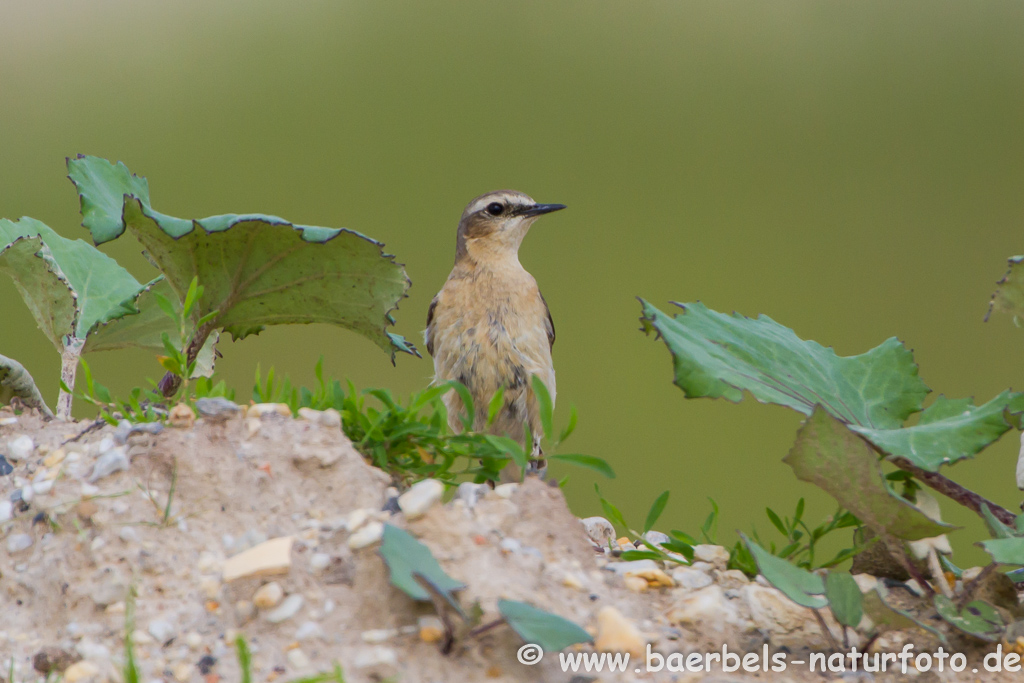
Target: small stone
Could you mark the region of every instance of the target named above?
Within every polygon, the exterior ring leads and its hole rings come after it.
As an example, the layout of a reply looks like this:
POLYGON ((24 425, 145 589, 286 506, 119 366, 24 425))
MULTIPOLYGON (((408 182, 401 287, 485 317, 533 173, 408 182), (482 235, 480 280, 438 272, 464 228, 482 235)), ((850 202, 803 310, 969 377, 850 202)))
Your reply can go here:
POLYGON ((78 653, 66 650, 56 647, 50 646, 42 649, 33 656, 32 662, 34 670, 45 675, 53 673, 60 674, 66 670, 72 664, 81 659, 81 657, 78 653))
POLYGON ((221 583, 216 577, 210 576, 205 576, 200 579, 199 588, 206 599, 216 599, 219 595, 221 587, 221 583))
POLYGON ((192 667, 186 662, 179 662, 172 667, 172 674, 174 679, 180 683, 186 683, 191 677, 192 667))
POLYGON ((0 416, 0 427, 14 426, 18 424, 18 418, 15 416, 0 416))
POLYGON ((471 509, 475 507, 480 498, 490 490, 486 484, 479 484, 471 482, 463 482, 458 485, 455 499, 464 501, 467 507, 471 509))
POLYGON ((27 435, 21 435, 12 439, 8 442, 6 455, 9 460, 13 462, 21 461, 30 457, 35 449, 35 445, 31 437, 27 435))
POLYGON ((519 483, 508 483, 504 484, 501 484, 495 487, 494 492, 499 498, 510 499, 515 491, 519 487, 519 483))
POLYGON ((437 616, 425 616, 418 619, 418 631, 420 639, 424 642, 431 643, 439 642, 444 637, 445 631, 443 623, 437 616))
POLYGON ((364 672, 366 676, 381 679, 394 677, 398 672, 398 656, 394 649, 382 646, 375 646, 358 650, 353 660, 353 667, 357 670, 364 672))
POLYGON ((66 456, 66 451, 62 448, 58 448, 45 457, 43 461, 44 466, 51 468, 63 462, 66 456))
POLYGON ((194 631, 189 631, 185 637, 185 641, 188 647, 193 650, 197 650, 203 645, 203 640, 200 634, 194 631))
POLYGON ((256 436, 262 428, 262 424, 259 418, 255 417, 246 418, 246 431, 249 438, 256 436))
POLYGON ((371 643, 383 643, 399 635, 398 629, 371 629, 361 632, 361 638, 364 642, 371 643))
POLYGON ((126 543, 139 543, 139 535, 137 530, 131 526, 123 526, 118 530, 118 535, 121 540, 126 543))
POLYGON ((76 683, 97 677, 100 672, 99 667, 91 661, 85 660, 81 660, 69 666, 63 673, 63 678, 66 683, 76 683))
POLYGON ((381 522, 375 521, 371 521, 350 536, 347 542, 348 547, 354 550, 362 549, 377 543, 383 538, 384 526, 381 522))
POLYGON ((90 595, 93 601, 98 607, 105 608, 124 599, 127 592, 127 586, 120 582, 116 581, 107 581, 100 584, 94 589, 90 595))
POLYGON ((725 588, 738 588, 751 582, 749 579, 741 570, 727 570, 718 574, 717 578, 717 582, 725 588))
POLYGON ((0 501, 0 523, 5 522, 13 518, 14 505, 8 500, 0 501))
POLYGON ((223 397, 207 397, 196 400, 196 410, 202 418, 210 422, 221 423, 226 421, 240 414, 241 410, 239 405, 223 397))
POLYGON ((674 624, 691 625, 699 629, 719 634, 727 632, 741 621, 737 610, 732 601, 728 600, 722 588, 716 585, 711 585, 704 588, 683 594, 683 597, 668 614, 669 621, 674 624))
POLYGON ((671 540, 668 535, 658 531, 650 530, 643 535, 644 539, 653 545, 660 546, 670 541, 671 540))
POLYGON ((579 577, 572 573, 565 573, 562 577, 561 582, 563 586, 584 592, 586 589, 584 584, 579 577))
POLYGON ((660 568, 644 569, 639 571, 626 573, 625 578, 629 578, 634 577, 642 579, 653 587, 674 587, 675 583, 669 575, 660 568))
POLYGON ((300 625, 295 634, 295 640, 300 641, 305 641, 315 639, 323 639, 324 635, 322 627, 316 621, 305 621, 300 625))
POLYGON ((31 485, 26 485, 21 488, 17 493, 19 498, 24 504, 29 505, 34 499, 35 495, 35 491, 31 485))
POLYGON ((367 508, 357 508, 347 515, 344 522, 344 526, 347 531, 351 533, 358 529, 370 519, 374 511, 367 508))
POLYGON ((45 480, 33 483, 32 488, 35 495, 45 495, 51 492, 54 482, 51 480, 45 480))
POLYGON ((690 567, 678 567, 673 571, 671 576, 678 586, 691 590, 695 590, 709 586, 713 583, 713 578, 706 572, 690 567))
POLYGON ((586 518, 581 520, 585 532, 592 542, 600 546, 607 546, 614 539, 615 533, 613 525, 603 517, 596 516, 586 518))
POLYGON ((6 457, 0 454, 0 476, 4 476, 8 475, 12 473, 14 469, 12 465, 7 461, 6 457))
POLYGON ((298 413, 300 418, 319 424, 324 427, 340 429, 342 424, 341 416, 340 412, 332 408, 320 411, 305 407, 299 409, 298 413))
POLYGON ((291 565, 291 552, 293 541, 292 536, 276 537, 261 543, 227 559, 224 564, 223 571, 223 580, 227 583, 243 577, 285 574, 289 572, 291 565))
POLYGON ((265 609, 277 606, 282 600, 284 596, 284 590, 278 582, 270 582, 258 588, 253 595, 252 602, 255 606, 261 609, 265 609))
POLYGON ((149 625, 147 630, 158 643, 163 644, 171 640, 176 635, 176 629, 172 624, 164 620, 153 620, 149 625))
POLYGON ((317 573, 321 572, 329 566, 331 561, 331 556, 326 553, 314 553, 310 559, 310 568, 312 572, 317 573))
POLYGON ((607 569, 621 575, 634 574, 646 571, 652 571, 660 568, 654 560, 648 559, 623 562, 613 562, 608 565, 607 569))
POLYGON ((422 516, 436 503, 440 501, 444 493, 445 487, 441 481, 434 479, 426 479, 415 484, 407 491, 398 498, 398 505, 408 520, 415 519, 422 516))
POLYGON ((239 600, 234 605, 235 614, 240 624, 248 621, 254 617, 257 611, 255 605, 251 602, 247 600, 239 600))
POLYGON ((13 554, 29 549, 33 544, 33 538, 28 534, 20 533, 22 534, 13 534, 8 537, 6 544, 7 550, 9 554, 13 554))
POLYGON ((291 408, 287 404, 281 403, 258 403, 248 407, 245 415, 249 418, 257 418, 261 419, 270 416, 292 417, 291 408))
POLYGON ((191 428, 195 421, 195 413, 187 404, 179 403, 171 408, 168 414, 168 423, 171 427, 184 429, 191 428))
POLYGON ((697 561, 706 562, 712 565, 717 569, 722 570, 726 570, 730 555, 729 550, 721 546, 715 545, 702 544, 693 546, 694 552, 694 559, 697 561))
POLYGON ((295 648, 288 651, 286 655, 286 658, 290 667, 294 669, 304 669, 310 666, 310 662, 308 658, 300 648, 295 648))
MULTIPOLYGON (((961 576, 961 580, 966 584, 976 579, 980 575, 983 570, 983 567, 969 567, 971 568, 964 569, 961 576)), ((1024 437, 1023 433, 1021 437, 1024 437)))
POLYGON ((155 643, 157 641, 148 633, 135 628, 132 635, 133 641, 136 645, 147 645, 155 643))
POLYGON ((628 590, 635 592, 643 592, 647 590, 649 586, 647 580, 635 575, 626 575, 623 580, 624 584, 628 590))
POLYGON ((304 602, 302 595, 298 594, 292 594, 285 599, 276 609, 264 615, 264 619, 271 623, 279 623, 291 618, 300 610, 304 602))
POLYGON ((601 652, 624 652, 638 658, 644 654, 646 646, 646 640, 634 623, 623 615, 619 610, 611 606, 605 606, 597 614, 598 630, 594 645, 595 649, 601 652))
POLYGON ((94 483, 99 480, 119 471, 129 470, 130 465, 124 445, 110 448, 110 449, 102 453, 94 464, 91 472, 88 478, 88 483, 94 483))

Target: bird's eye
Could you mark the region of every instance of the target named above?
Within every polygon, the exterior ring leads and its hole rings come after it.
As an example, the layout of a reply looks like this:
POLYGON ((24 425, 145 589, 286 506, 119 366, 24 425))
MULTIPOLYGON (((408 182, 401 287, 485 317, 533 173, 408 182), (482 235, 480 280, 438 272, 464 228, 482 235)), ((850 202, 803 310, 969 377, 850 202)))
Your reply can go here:
POLYGON ((504 209, 503 205, 496 202, 492 202, 486 207, 486 211, 493 216, 501 215, 504 209))

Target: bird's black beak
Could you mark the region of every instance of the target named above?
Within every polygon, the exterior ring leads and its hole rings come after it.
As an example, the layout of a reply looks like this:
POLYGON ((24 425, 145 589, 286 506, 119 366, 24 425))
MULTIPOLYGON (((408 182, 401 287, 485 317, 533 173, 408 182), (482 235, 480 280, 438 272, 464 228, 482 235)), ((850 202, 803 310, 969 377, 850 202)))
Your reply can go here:
POLYGON ((516 213, 521 216, 537 216, 566 208, 566 205, 562 204, 534 204, 533 206, 525 207, 516 213))

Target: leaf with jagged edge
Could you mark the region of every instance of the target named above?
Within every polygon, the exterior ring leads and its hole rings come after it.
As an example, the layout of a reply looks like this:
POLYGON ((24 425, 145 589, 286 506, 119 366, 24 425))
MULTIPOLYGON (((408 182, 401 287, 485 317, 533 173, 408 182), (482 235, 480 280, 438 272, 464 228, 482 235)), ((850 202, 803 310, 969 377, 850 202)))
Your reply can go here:
POLYGON ((83 223, 97 243, 108 241, 130 229, 180 299, 195 276, 205 289, 196 311, 197 319, 217 311, 209 326, 227 331, 236 339, 259 332, 267 325, 297 323, 327 323, 344 327, 367 337, 394 356, 397 350, 418 355, 413 345, 386 329, 394 322, 391 314, 410 286, 403 267, 382 251, 382 244, 352 230, 296 225, 275 216, 256 214, 230 214, 187 221, 162 214, 151 208, 147 181, 131 174, 123 164, 113 164, 101 158, 82 156, 68 160, 69 176, 81 196, 83 223))
POLYGON ((0 218, 0 249, 0 270, 10 275, 40 328, 58 351, 63 351, 66 335, 85 340, 94 326, 135 312, 127 303, 141 292, 142 285, 115 261, 84 241, 64 238, 39 221, 26 217, 17 222, 0 218))
POLYGON ((1024 566, 1024 537, 1013 537, 1011 538, 1001 538, 986 540, 979 543, 992 558, 995 563, 1007 565, 1024 566))
MULTIPOLYGON (((180 333, 176 321, 168 316, 156 302, 156 295, 165 297, 180 314, 182 303, 164 278, 160 276, 145 286, 134 299, 124 303, 134 312, 123 317, 94 325, 86 341, 84 352, 113 350, 135 346, 162 352, 164 348, 162 337, 166 333, 174 344, 178 341, 180 333)), ((209 376, 213 374, 216 357, 215 347, 220 335, 215 333, 210 335, 197 357, 197 365, 192 377, 209 376)))
POLYGON ((916 425, 899 429, 874 429, 853 425, 849 428, 862 435, 887 454, 906 458, 922 469, 936 471, 944 464, 951 464, 974 455, 998 439, 1007 431, 1018 424, 1024 407, 1024 394, 1007 390, 981 406, 974 406, 971 398, 951 399, 941 396, 922 413, 916 425))
POLYGON ((894 493, 887 485, 879 464, 878 456, 866 441, 822 408, 817 408, 799 429, 795 443, 783 461, 790 465, 799 479, 816 484, 834 497, 841 506, 851 512, 864 524, 880 534, 907 540, 917 540, 941 535, 956 527, 933 520, 917 507, 894 493))
POLYGON ((1012 316, 1016 324, 1021 325, 1021 319, 1024 314, 1024 277, 1021 272, 1021 267, 1024 262, 1024 256, 1015 256, 1008 259, 1008 270, 1002 279, 996 283, 1000 286, 993 294, 986 320, 994 312, 1008 313, 1012 316))
POLYGON ((675 370, 675 382, 689 398, 710 397, 739 402, 746 391, 761 402, 783 405, 810 416, 817 404, 845 423, 881 429, 898 428, 909 415, 920 410, 928 389, 920 378, 911 353, 894 337, 862 355, 843 357, 813 341, 801 339, 791 330, 762 315, 754 320, 737 314, 727 315, 709 309, 700 302, 679 305, 684 312, 670 317, 641 298, 643 330, 656 330, 672 354, 675 370))
POLYGON ((19 362, 0 354, 0 406, 6 405, 15 397, 19 398, 26 406, 37 408, 44 416, 52 418, 54 415, 43 399, 32 376, 19 362))

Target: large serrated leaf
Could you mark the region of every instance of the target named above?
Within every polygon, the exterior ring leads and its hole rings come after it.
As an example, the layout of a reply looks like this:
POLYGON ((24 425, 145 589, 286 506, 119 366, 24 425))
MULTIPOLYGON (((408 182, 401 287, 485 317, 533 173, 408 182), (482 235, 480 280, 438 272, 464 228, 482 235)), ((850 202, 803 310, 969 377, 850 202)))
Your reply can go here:
POLYGON ((0 218, 0 270, 10 275, 40 328, 59 352, 64 350, 64 338, 68 335, 85 340, 88 332, 96 325, 134 312, 125 302, 136 296, 143 288, 129 273, 112 259, 82 240, 72 240, 62 237, 40 221, 25 217, 16 222, 0 218))
POLYGON ((994 562, 1000 564, 1024 566, 1024 538, 1020 537, 1010 538, 990 539, 979 543, 992 558, 994 562))
POLYGON ((828 600, 823 595, 826 591, 825 583, 822 577, 792 564, 786 560, 770 553, 741 533, 741 537, 756 561, 759 572, 775 587, 796 603, 806 607, 818 609, 828 605, 828 600))
POLYGON ((867 442, 823 409, 818 408, 805 421, 798 432, 794 445, 783 461, 791 466, 799 479, 816 484, 835 498, 841 506, 853 513, 862 523, 883 535, 889 535, 906 540, 916 540, 940 535, 956 527, 930 519, 924 512, 889 489, 879 466, 878 457, 867 442))
POLYGON ((582 627, 573 622, 523 602, 506 600, 498 600, 498 608, 507 623, 525 642, 538 645, 547 652, 555 652, 578 643, 591 642, 592 638, 582 627))
POLYGON ((1021 271, 1024 263, 1024 256, 1015 256, 1008 259, 1008 270, 1002 279, 996 284, 1000 285, 993 295, 990 303, 989 316, 993 311, 1011 314, 1017 324, 1021 324, 1021 318, 1024 314, 1024 275, 1021 271))
POLYGON ((415 353, 415 348, 402 338, 386 331, 393 322, 391 315, 410 284, 403 267, 383 252, 381 244, 355 231, 298 225, 274 216, 258 214, 230 214, 189 221, 168 216, 151 209, 147 181, 131 174, 125 166, 94 157, 81 156, 68 160, 69 176, 81 195, 83 223, 98 244, 115 238, 128 229, 141 242, 149 257, 163 273, 180 299, 195 276, 205 289, 196 312, 197 319, 215 313, 208 327, 226 330, 236 339, 259 332, 266 325, 297 323, 330 323, 364 335, 394 356, 395 351, 415 353))
POLYGON ((1013 427, 1017 420, 1014 416, 1024 410, 1023 393, 1006 390, 983 406, 974 406, 971 399, 951 399, 941 396, 921 414, 918 424, 900 429, 875 429, 853 425, 849 427, 866 438, 887 454, 904 457, 923 469, 936 472, 943 464, 950 464, 978 453, 1013 427))
POLYGON ((417 574, 428 580, 432 588, 445 596, 446 600, 451 599, 451 593, 463 589, 464 585, 447 575, 440 566, 428 547, 403 530, 385 523, 382 541, 379 551, 390 571, 392 584, 416 600, 425 601, 431 600, 431 594, 416 579, 417 574))
POLYGON ((684 311, 672 318, 642 299, 644 330, 656 330, 672 353, 675 370, 675 383, 690 397, 725 398, 734 402, 741 401, 744 390, 762 402, 783 405, 810 415, 819 404, 843 422, 880 429, 898 428, 910 414, 920 410, 928 389, 920 378, 911 353, 895 337, 862 355, 843 357, 815 342, 802 340, 791 330, 763 315, 754 320, 737 314, 727 315, 708 309, 701 303, 678 304, 684 311))

